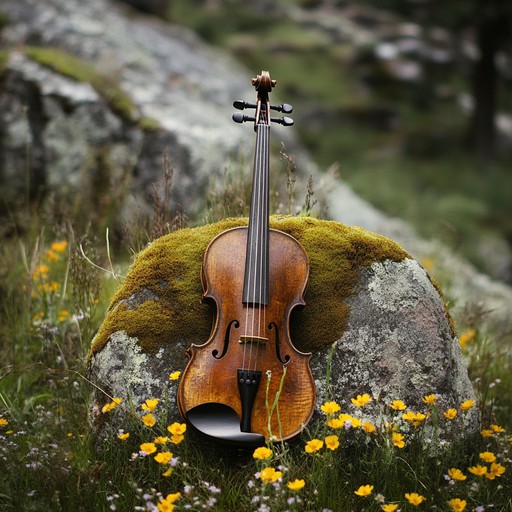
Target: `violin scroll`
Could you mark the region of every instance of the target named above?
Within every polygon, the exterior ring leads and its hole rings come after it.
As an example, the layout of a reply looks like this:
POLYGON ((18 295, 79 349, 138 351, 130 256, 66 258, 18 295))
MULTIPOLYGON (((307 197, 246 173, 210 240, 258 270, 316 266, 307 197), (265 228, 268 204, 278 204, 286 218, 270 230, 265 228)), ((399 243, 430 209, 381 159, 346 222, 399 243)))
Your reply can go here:
POLYGON ((239 110, 250 109, 255 109, 255 116, 248 116, 238 112, 232 115, 232 120, 238 123, 243 123, 248 121, 253 122, 256 130, 257 124, 269 124, 272 122, 286 126, 290 126, 294 124, 294 120, 287 116, 279 118, 268 116, 268 110, 273 110, 287 114, 293 112, 293 108, 290 104, 270 105, 268 101, 268 94, 277 83, 277 81, 271 79, 268 71, 262 71, 260 75, 252 79, 252 83, 258 92, 257 104, 250 103, 240 100, 236 100, 233 104, 234 108, 239 110))
POLYGON ((256 78, 252 78, 252 84, 259 93, 267 93, 271 92, 272 88, 276 86, 277 82, 276 80, 271 79, 270 75, 268 71, 263 70, 256 78))

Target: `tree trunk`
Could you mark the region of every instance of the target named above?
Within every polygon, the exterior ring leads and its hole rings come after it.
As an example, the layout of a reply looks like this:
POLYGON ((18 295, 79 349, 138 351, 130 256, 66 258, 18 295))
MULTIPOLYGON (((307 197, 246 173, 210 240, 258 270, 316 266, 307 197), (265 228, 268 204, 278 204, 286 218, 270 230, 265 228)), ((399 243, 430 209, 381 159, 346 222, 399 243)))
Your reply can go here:
POLYGON ((496 56, 507 33, 508 13, 503 0, 480 0, 477 9, 477 42, 480 55, 474 68, 473 85, 474 110, 468 133, 468 148, 485 163, 491 163, 496 155, 496 122, 498 74, 495 62, 496 56))
POLYGON ((473 86, 474 110, 471 122, 468 141, 470 149, 481 159, 485 162, 489 162, 494 159, 496 151, 496 133, 495 120, 497 85, 497 73, 495 61, 498 45, 496 29, 496 20, 482 19, 478 27, 478 44, 480 52, 479 59, 474 67, 473 86))

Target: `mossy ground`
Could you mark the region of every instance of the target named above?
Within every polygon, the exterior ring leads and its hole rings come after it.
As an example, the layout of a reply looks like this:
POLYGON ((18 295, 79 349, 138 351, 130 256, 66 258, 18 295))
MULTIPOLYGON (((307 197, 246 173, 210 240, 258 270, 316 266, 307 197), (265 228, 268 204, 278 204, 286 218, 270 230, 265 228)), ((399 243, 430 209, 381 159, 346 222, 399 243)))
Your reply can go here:
MULTIPOLYGON (((201 303, 202 292, 200 278, 202 258, 208 244, 216 236, 225 230, 247 224, 247 219, 229 219, 201 227, 181 230, 157 239, 138 255, 122 286, 114 296, 105 319, 92 343, 91 354, 102 350, 112 333, 121 330, 126 331, 128 335, 137 337, 144 350, 154 352, 164 345, 186 339, 200 343, 207 340, 213 321, 211 308, 201 303), (143 292, 159 299, 144 301, 135 307, 127 300, 143 292)), ((398 244, 382 236, 371 233, 361 228, 350 227, 336 222, 318 220, 307 217, 283 217, 273 216, 270 223, 271 228, 278 229, 295 237, 303 246, 310 259, 310 277, 305 295, 306 307, 291 316, 291 337, 298 350, 316 351, 327 347, 342 335, 348 318, 347 298, 355 292, 359 268, 383 260, 401 261, 409 256, 398 244)))

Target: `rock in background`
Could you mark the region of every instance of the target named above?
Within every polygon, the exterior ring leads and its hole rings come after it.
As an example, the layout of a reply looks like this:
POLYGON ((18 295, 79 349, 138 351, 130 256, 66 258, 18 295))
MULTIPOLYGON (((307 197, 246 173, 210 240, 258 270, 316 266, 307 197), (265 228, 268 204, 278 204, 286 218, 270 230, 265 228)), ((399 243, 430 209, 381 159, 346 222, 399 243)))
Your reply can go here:
POLYGON ((2 48, 0 119, 0 177, 3 197, 11 199, 26 192, 27 182, 33 197, 44 192, 67 193, 70 198, 82 193, 97 194, 107 188, 122 196, 125 208, 135 201, 144 213, 151 186, 162 173, 162 156, 167 153, 175 170, 175 200, 191 210, 202 195, 212 173, 223 173, 227 158, 240 152, 248 135, 232 122, 230 109, 233 100, 250 92, 250 77, 228 56, 204 44, 188 30, 128 12, 128 8, 101 0, 48 0, 43 2, 27 0, 6 0, 1 7, 8 19, 0 38, 2 48))

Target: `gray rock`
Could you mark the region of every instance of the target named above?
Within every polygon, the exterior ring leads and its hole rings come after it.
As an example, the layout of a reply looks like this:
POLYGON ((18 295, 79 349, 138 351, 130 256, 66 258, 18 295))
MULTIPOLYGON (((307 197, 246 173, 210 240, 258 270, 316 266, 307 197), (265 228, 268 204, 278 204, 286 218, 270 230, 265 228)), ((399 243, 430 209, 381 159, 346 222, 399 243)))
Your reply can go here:
MULTIPOLYGON (((439 403, 444 409, 457 408, 464 401, 474 397, 465 362, 442 300, 425 271, 415 260, 407 259, 400 262, 378 262, 362 269, 356 293, 347 299, 350 312, 347 330, 336 343, 332 358, 332 373, 329 394, 320 394, 320 399, 325 400, 326 396, 342 397, 341 403, 350 408, 350 398, 366 391, 377 401, 369 405, 373 418, 379 418, 382 412, 382 404, 388 404, 397 399, 402 400, 416 410, 422 409, 421 397, 432 393, 440 395, 439 403)), ((316 377, 324 376, 329 350, 317 355, 314 362, 316 377)), ((471 413, 472 428, 476 428, 477 414, 471 413)))
MULTIPOLYGON (((46 190, 76 194, 85 184, 93 160, 100 154, 117 173, 128 173, 126 197, 131 193, 139 203, 146 204, 150 186, 162 173, 162 156, 167 152, 175 171, 175 200, 192 210, 212 174, 222 174, 228 155, 239 153, 251 138, 231 121, 229 109, 232 101, 249 93, 254 96, 254 90, 250 91, 250 78, 229 57, 208 47, 190 32, 149 17, 135 16, 122 6, 99 0, 84 2, 77 0, 5 0, 1 8, 9 12, 9 23, 2 31, 0 42, 9 55, 2 73, 0 111, 1 180, 6 198, 25 191, 27 171, 32 174, 32 185, 36 193, 46 190), (59 51, 80 59, 94 70, 97 81, 77 80, 28 57, 23 45, 59 51), (119 112, 97 82, 110 84, 124 95, 124 112, 119 112)), ((122 176, 114 175, 105 180, 119 186, 122 176)))
MULTIPOLYGON (((336 223, 301 219, 280 222, 283 231, 291 230, 310 255, 312 268, 306 301, 317 307, 313 316, 305 320, 292 316, 292 322, 301 322, 299 332, 313 333, 308 340, 297 339, 296 345, 299 351, 311 346, 313 353, 312 368, 317 390, 317 412, 315 422, 321 417, 320 406, 324 401, 336 400, 345 412, 354 413, 356 409, 349 400, 359 394, 368 393, 373 399, 365 409, 364 418, 381 426, 394 418, 389 405, 393 400, 403 400, 414 412, 427 411, 422 399, 426 394, 436 393, 440 411, 459 407, 462 402, 475 397, 457 339, 443 300, 424 269, 393 243, 363 230, 344 227, 336 223), (319 248, 313 236, 315 230, 323 230, 340 243, 329 243, 319 248), (343 329, 335 330, 340 317, 347 306, 348 317, 343 329), (353 288, 341 286, 355 275, 353 288), (329 310, 334 302, 333 318, 322 318, 329 310), (332 276, 328 282, 323 281, 322 275, 332 276), (345 266, 350 261, 350 270, 345 266)), ((157 241, 140 255, 131 272, 126 281, 126 290, 119 291, 95 340, 89 365, 89 373, 97 391, 94 398, 92 419, 100 438, 108 438, 110 429, 119 427, 116 421, 105 423, 100 409, 113 395, 138 406, 151 397, 166 398, 168 422, 182 421, 175 403, 177 384, 169 381, 169 372, 184 369, 187 359, 184 353, 191 343, 201 344, 207 340, 212 318, 206 317, 207 323, 202 334, 180 317, 184 300, 190 308, 196 303, 192 295, 182 296, 184 291, 168 294, 170 288, 186 283, 190 275, 198 275, 198 262, 187 266, 166 264, 162 269, 161 250, 173 252, 176 233, 157 241), (140 315, 138 324, 127 320, 145 306, 163 311, 172 329, 156 330, 157 347, 152 326, 163 321, 155 317, 149 325, 140 315), (180 269, 180 275, 170 273, 170 267, 180 269)), ((467 411, 457 425, 459 435, 470 435, 478 428, 478 411, 467 411)), ((188 254, 190 244, 196 244, 211 226, 188 231, 179 243, 188 254)), ((198 308, 196 324, 203 324, 204 314, 198 308)))

